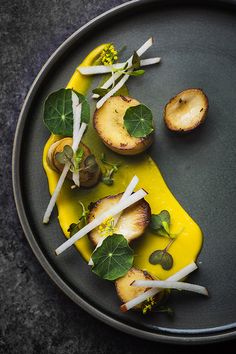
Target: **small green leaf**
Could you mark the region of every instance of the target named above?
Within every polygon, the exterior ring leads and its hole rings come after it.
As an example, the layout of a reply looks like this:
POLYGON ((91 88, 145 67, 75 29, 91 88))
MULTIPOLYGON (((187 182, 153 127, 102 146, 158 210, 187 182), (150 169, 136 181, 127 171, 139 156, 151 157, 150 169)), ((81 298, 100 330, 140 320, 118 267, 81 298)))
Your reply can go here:
POLYGON ((162 236, 170 237, 170 215, 168 211, 167 210, 163 210, 158 214, 152 214, 151 219, 150 228, 156 233, 162 236))
MULTIPOLYGON (((73 134, 73 119, 72 96, 72 89, 61 89, 50 94, 47 98, 45 102, 44 109, 44 115, 43 119, 45 124, 51 133, 59 135, 72 136, 73 134)), ((89 122, 90 116, 90 108, 88 102, 85 97, 81 94, 74 91, 82 104, 81 121, 87 123, 89 122)))
POLYGON ((106 165, 112 167, 109 169, 106 168, 105 171, 102 176, 102 182, 108 186, 113 185, 114 181, 113 178, 114 172, 115 174, 118 170, 121 164, 120 162, 116 163, 112 163, 106 160, 105 154, 103 153, 102 152, 101 158, 101 162, 106 165))
POLYGON ((169 270, 172 268, 173 264, 173 258, 165 249, 163 250, 157 250, 152 253, 149 258, 149 262, 154 265, 159 264, 161 265, 164 270, 169 270))
POLYGON ((140 65, 140 58, 135 50, 132 58, 132 68, 137 69, 139 69, 140 65))
POLYGON ((106 95, 110 90, 111 89, 99 88, 99 87, 94 89, 91 91, 95 94, 97 94, 102 97, 106 95))
POLYGON ((113 234, 112 236, 108 236, 103 242, 102 245, 95 250, 92 255, 92 259, 94 264, 92 271, 101 278, 113 281, 125 275, 132 266, 134 258, 133 251, 128 244, 127 240, 123 235, 113 234))
POLYGON ((84 165, 83 170, 85 170, 91 173, 95 173, 99 167, 97 163, 96 159, 94 155, 90 154, 89 157, 88 155, 84 161, 84 165))
POLYGON ((151 133, 154 130, 153 125, 153 119, 151 110, 149 108, 142 104, 136 106, 130 107, 126 110, 124 117, 124 125, 130 135, 135 137, 138 138, 145 137, 151 133))
POLYGON ((110 186, 113 185, 114 181, 110 176, 105 175, 103 176, 102 177, 102 182, 106 185, 110 186))
POLYGON ((125 73, 131 76, 140 76, 144 74, 145 72, 145 70, 143 70, 139 69, 141 70, 128 71, 125 73))
POLYGON ((55 157, 58 162, 62 164, 71 163, 71 160, 73 156, 73 151, 71 147, 72 146, 66 145, 65 145, 62 152, 60 152, 56 153, 55 157))
POLYGON ((78 224, 74 223, 72 223, 69 227, 67 231, 70 233, 70 237, 71 237, 80 230, 79 223, 78 224))

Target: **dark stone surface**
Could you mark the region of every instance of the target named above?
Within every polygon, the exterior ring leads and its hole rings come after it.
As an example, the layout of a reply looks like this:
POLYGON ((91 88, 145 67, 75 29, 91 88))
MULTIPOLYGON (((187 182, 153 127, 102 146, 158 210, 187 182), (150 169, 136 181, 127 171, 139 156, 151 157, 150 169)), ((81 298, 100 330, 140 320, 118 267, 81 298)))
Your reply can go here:
MULTIPOLYGON (((98 1, 60 0, 42 1, 30 0, 1 0, 0 23, 0 61, 1 65, 0 116, 0 136, 1 142, 0 157, 1 161, 0 182, 0 223, 1 227, 0 248, 0 323, 1 327, 0 352, 5 354, 24 353, 105 353, 158 353, 162 351, 169 353, 178 353, 197 352, 204 348, 195 348, 171 346, 143 341, 118 332, 93 318, 68 299, 50 280, 34 256, 24 236, 17 216, 12 193, 11 176, 11 156, 13 139, 20 108, 34 78, 44 63, 57 47, 71 34, 90 19, 114 6, 126 2, 122 0, 102 0, 98 1)), ((232 343, 217 344, 217 349, 233 353, 232 343)))

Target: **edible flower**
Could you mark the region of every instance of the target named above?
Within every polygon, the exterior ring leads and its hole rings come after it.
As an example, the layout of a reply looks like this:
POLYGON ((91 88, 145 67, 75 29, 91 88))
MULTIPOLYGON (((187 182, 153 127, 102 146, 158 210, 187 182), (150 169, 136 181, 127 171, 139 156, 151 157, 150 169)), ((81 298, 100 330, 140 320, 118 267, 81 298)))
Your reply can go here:
POLYGON ((114 224, 114 217, 109 217, 101 223, 98 229, 102 237, 107 237, 113 235, 115 231, 114 224))
POLYGON ((107 44, 105 48, 103 50, 101 54, 101 61, 103 65, 111 65, 116 61, 118 60, 118 53, 113 44, 107 44))

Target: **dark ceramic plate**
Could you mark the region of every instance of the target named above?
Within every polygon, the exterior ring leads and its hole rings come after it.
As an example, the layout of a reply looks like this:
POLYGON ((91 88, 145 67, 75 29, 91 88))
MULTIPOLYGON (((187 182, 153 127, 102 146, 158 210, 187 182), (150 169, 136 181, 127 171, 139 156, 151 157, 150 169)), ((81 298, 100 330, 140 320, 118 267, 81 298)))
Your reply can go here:
POLYGON ((236 338, 236 283, 235 279, 236 261, 235 253, 236 243, 235 227, 236 191, 235 181, 236 161, 236 146, 235 142, 236 130, 236 7, 233 1, 188 2, 180 1, 145 1, 131 2, 116 8, 95 19, 79 30, 61 45, 44 66, 33 84, 22 109, 16 134, 13 157, 13 176, 15 197, 18 211, 24 231, 35 254, 44 268, 59 287, 74 301, 91 314, 116 328, 143 338, 174 343, 203 343, 236 338), (191 276, 191 282, 207 285, 212 296, 209 300, 189 294, 176 293, 170 300, 171 304, 175 309, 176 315, 172 320, 162 315, 143 316, 134 312, 123 314, 119 312, 119 302, 112 284, 101 280, 91 273, 87 265, 73 247, 59 257, 54 256, 54 249, 63 242, 64 238, 54 213, 53 221, 46 227, 42 225, 42 216, 49 199, 47 182, 42 166, 41 158, 44 144, 48 137, 48 133, 42 122, 43 103, 47 95, 52 91, 65 86, 77 65, 90 50, 102 42, 112 41, 119 47, 127 43, 129 49, 126 54, 139 47, 150 35, 154 36, 155 43, 146 56, 160 55, 163 62, 158 66, 147 69, 144 78, 130 79, 129 84, 131 94, 153 108, 156 119, 156 141, 150 152, 158 164, 170 188, 181 204, 202 227, 205 237, 204 246, 199 258, 200 270, 191 276), (188 87, 202 87, 209 97, 210 109, 206 123, 199 129, 188 135, 180 136, 171 134, 165 129, 162 119, 163 105, 176 93, 188 87))

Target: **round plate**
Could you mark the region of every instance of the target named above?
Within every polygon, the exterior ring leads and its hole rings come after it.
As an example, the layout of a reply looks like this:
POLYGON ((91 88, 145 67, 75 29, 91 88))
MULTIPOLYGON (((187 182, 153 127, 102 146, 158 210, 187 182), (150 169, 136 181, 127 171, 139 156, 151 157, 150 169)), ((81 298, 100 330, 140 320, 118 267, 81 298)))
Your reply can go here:
POLYGON ((13 158, 13 178, 16 203, 22 225, 31 247, 44 268, 59 287, 74 301, 91 314, 116 328, 143 338, 174 343, 200 343, 217 341, 236 337, 236 285, 235 278, 236 260, 235 211, 236 189, 235 185, 236 153, 235 137, 236 131, 236 106, 235 93, 236 71, 236 7, 233 1, 190 2, 178 1, 145 1, 130 2, 116 8, 93 20, 76 32, 60 46, 47 62, 35 80, 26 99, 20 116, 15 139, 13 158), (145 57, 162 56, 162 64, 147 69, 143 77, 129 79, 129 86, 131 94, 152 108, 156 122, 156 140, 150 152, 158 164, 172 192, 183 206, 201 226, 205 236, 204 246, 199 258, 200 270, 191 276, 191 282, 206 285, 211 293, 210 300, 190 294, 175 293, 170 300, 170 305, 174 307, 176 314, 174 319, 155 314, 144 316, 131 311, 125 314, 119 311, 119 302, 112 284, 96 277, 74 248, 56 258, 53 250, 65 240, 54 212, 52 220, 48 226, 42 225, 42 217, 49 199, 47 180, 42 167, 42 151, 49 134, 42 122, 43 102, 50 92, 65 86, 80 61, 98 44, 111 41, 119 48, 127 44, 127 57, 152 34, 156 42, 145 57), (175 135, 167 131, 163 124, 162 113, 165 103, 178 92, 188 87, 202 87, 209 97, 210 109, 206 123, 189 135, 175 135))

